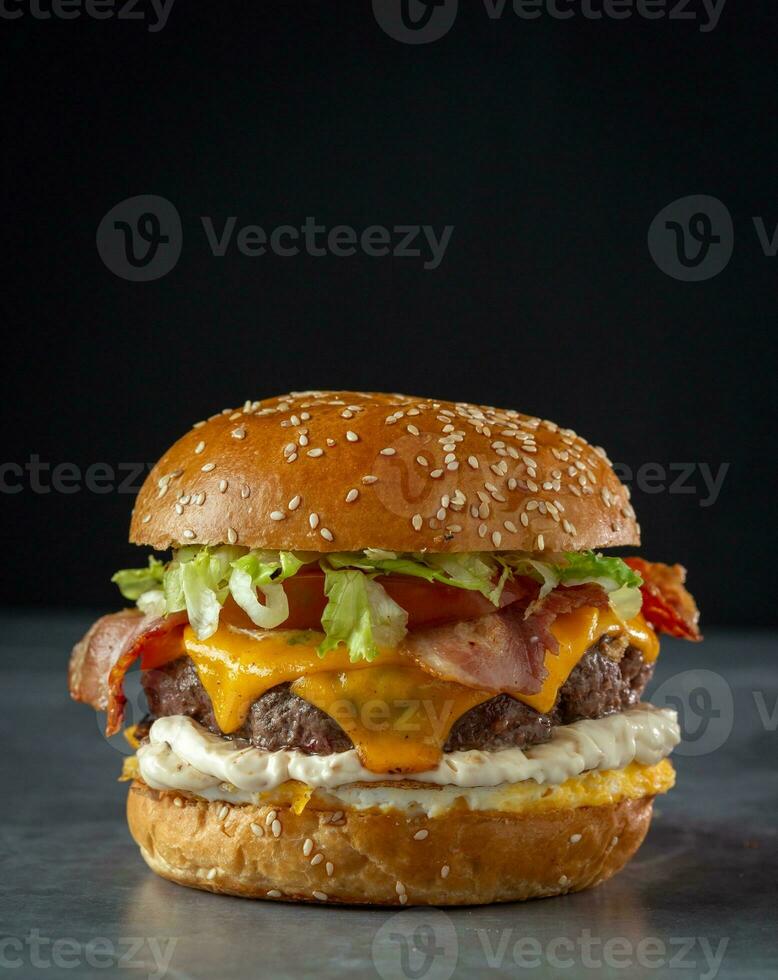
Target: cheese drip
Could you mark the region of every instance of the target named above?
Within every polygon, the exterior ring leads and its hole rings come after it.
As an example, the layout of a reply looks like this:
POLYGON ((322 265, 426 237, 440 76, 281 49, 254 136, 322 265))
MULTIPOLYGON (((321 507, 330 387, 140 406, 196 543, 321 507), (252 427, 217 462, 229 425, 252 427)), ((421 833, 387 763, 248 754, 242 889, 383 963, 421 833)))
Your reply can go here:
MULTIPOLYGON (((437 764, 452 725, 467 711, 494 696, 494 692, 474 689, 432 677, 395 648, 382 650, 377 662, 350 661, 347 650, 341 646, 320 658, 315 650, 322 634, 285 631, 244 631, 223 624, 209 640, 199 641, 189 626, 184 631, 184 646, 213 705, 216 722, 225 735, 237 731, 245 721, 251 704, 268 690, 282 683, 291 683, 292 691, 333 717, 352 739, 363 767, 372 772, 422 772, 437 764)), ((630 644, 640 649, 647 663, 657 659, 658 639, 640 614, 625 624, 609 609, 583 607, 558 618, 550 628, 559 643, 558 653, 545 655, 547 675, 539 693, 514 696, 541 713, 552 709, 559 691, 586 650, 602 636, 626 632, 630 644)))
POLYGON ((459 684, 436 679, 418 667, 410 666, 376 666, 366 670, 340 673, 328 672, 301 677, 292 684, 291 690, 329 715, 338 722, 352 741, 362 764, 372 772, 397 773, 422 772, 435 766, 453 723, 471 708, 493 697, 493 692, 471 689, 459 684))

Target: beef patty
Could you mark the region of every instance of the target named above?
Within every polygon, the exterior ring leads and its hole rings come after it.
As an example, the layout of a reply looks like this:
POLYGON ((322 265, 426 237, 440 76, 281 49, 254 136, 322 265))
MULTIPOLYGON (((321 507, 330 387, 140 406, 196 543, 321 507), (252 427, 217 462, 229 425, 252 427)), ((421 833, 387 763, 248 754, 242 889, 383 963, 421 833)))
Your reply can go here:
MULTIPOLYGON (((514 747, 523 748, 550 740, 552 727, 583 719, 594 719, 623 710, 637 703, 653 671, 653 664, 645 663, 639 650, 628 646, 619 660, 603 652, 615 641, 604 636, 586 652, 560 690, 555 705, 549 713, 540 713, 507 694, 500 694, 466 712, 453 724, 444 748, 446 752, 475 749, 490 750, 514 747)), ((272 688, 253 702, 243 726, 228 737, 242 739, 263 750, 297 749, 309 754, 322 755, 344 751, 353 747, 352 742, 337 722, 320 709, 291 692, 288 683, 272 688)), ((201 683, 191 658, 182 657, 160 668, 143 672, 142 679, 151 714, 141 723, 136 734, 140 737, 146 734, 154 718, 180 714, 189 716, 214 733, 223 734, 217 725, 210 698, 201 683)))

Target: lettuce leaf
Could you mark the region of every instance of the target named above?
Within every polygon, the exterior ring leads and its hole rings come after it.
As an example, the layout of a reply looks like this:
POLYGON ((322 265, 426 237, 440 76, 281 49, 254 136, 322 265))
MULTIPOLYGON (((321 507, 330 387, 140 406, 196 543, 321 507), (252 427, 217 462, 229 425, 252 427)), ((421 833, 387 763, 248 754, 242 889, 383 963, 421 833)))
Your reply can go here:
POLYGON ((618 557, 608 557, 589 551, 564 553, 565 563, 561 566, 560 577, 565 584, 575 585, 593 581, 612 583, 611 589, 623 587, 637 588, 643 583, 640 575, 618 557))
POLYGON ((195 556, 180 564, 181 572, 181 582, 185 604, 190 624, 200 640, 206 639, 214 633, 218 627, 220 611, 228 592, 227 577, 231 562, 235 554, 234 550, 228 547, 222 547, 212 550, 207 547, 199 551, 195 556))
POLYGON ((152 589, 158 589, 162 583, 165 569, 165 564, 153 556, 149 556, 147 568, 118 570, 110 580, 117 585, 123 597, 135 601, 144 593, 152 589))
POLYGON ((354 553, 334 553, 327 555, 326 562, 334 568, 356 568, 372 574, 396 574, 413 576, 468 590, 479 591, 497 605, 505 582, 510 573, 489 555, 474 553, 436 554, 398 554, 369 548, 364 554, 354 553))
POLYGON ((360 570, 354 569, 337 570, 325 567, 325 594, 328 600, 322 618, 325 636, 317 651, 321 657, 342 643, 347 646, 351 661, 365 660, 372 661, 379 655, 379 646, 395 646, 402 638, 406 629, 408 614, 391 599, 383 588, 360 570))
POLYGON ((289 605, 282 583, 286 579, 296 574, 304 562, 291 552, 271 552, 259 551, 246 554, 231 563, 232 570, 229 580, 229 589, 235 601, 247 614, 254 624, 264 629, 271 629, 283 623, 289 617, 289 605), (263 594, 265 600, 264 604, 259 602, 257 590, 263 594))

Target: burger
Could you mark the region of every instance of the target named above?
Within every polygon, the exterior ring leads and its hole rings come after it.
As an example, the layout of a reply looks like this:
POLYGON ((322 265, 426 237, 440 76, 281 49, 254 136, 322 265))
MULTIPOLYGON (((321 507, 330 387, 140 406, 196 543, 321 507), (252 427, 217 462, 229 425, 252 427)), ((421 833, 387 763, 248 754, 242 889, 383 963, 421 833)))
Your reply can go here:
POLYGON ((639 529, 629 498, 602 449, 592 446, 573 431, 517 411, 394 394, 310 390, 247 403, 198 422, 157 462, 137 496, 129 540, 152 551, 144 567, 118 571, 113 579, 132 606, 99 619, 72 651, 69 677, 71 696, 107 713, 108 736, 124 727, 126 672, 138 664, 148 713, 124 732, 135 751, 124 760, 129 829, 150 869, 168 880, 206 891, 273 900, 388 905, 455 905, 513 901, 575 892, 604 881, 624 866, 648 833, 653 799, 675 783, 668 755, 680 739, 676 714, 641 701, 658 655, 658 632, 699 640, 697 607, 685 588, 683 567, 605 555, 601 550, 639 545, 639 529))

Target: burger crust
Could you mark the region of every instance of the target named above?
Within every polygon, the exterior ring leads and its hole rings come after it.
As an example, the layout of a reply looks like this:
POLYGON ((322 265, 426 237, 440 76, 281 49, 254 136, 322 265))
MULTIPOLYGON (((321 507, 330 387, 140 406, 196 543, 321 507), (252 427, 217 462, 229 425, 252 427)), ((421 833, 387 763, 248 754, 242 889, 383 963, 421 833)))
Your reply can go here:
POLYGON ((653 796, 622 800, 613 804, 524 813, 454 810, 435 818, 349 809, 333 816, 333 810, 317 809, 312 801, 299 815, 287 806, 230 805, 170 791, 155 791, 138 779, 130 786, 127 811, 130 830, 149 868, 166 879, 201 890, 245 897, 320 903, 392 905, 465 905, 517 901, 578 891, 601 883, 620 870, 640 847, 650 824, 653 796))
POLYGON ((134 507, 129 540, 161 550, 181 544, 237 544, 252 548, 327 551, 358 551, 369 547, 398 551, 560 551, 639 544, 639 531, 626 487, 620 483, 604 453, 567 428, 513 411, 402 395, 338 391, 297 393, 251 402, 197 424, 165 453, 146 479, 134 507))

